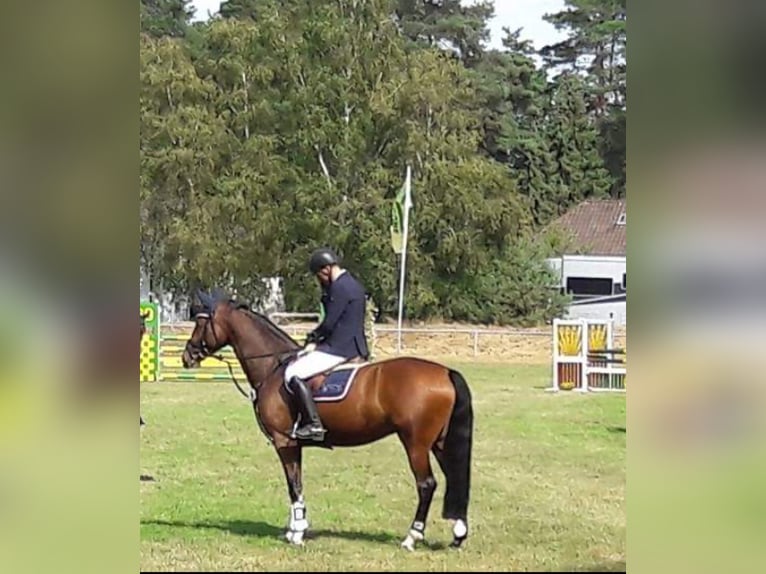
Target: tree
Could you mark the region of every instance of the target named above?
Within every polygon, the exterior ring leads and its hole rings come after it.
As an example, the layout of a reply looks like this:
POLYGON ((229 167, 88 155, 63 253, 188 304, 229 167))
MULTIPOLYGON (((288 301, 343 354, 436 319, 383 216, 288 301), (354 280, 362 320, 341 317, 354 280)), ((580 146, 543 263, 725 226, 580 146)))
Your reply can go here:
POLYGON ((190 20, 195 11, 189 0, 141 0, 140 11, 141 32, 156 37, 168 36, 179 37, 184 35, 190 20))
POLYGON ((571 206, 580 202, 584 199, 606 197, 611 185, 611 180, 599 152, 599 134, 595 121, 586 114, 585 89, 583 80, 572 74, 562 74, 551 88, 545 123, 548 150, 556 166, 556 177, 547 197, 536 204, 536 215, 539 223, 544 224, 552 218, 561 214, 571 206))
POLYGON ((220 5, 219 13, 222 18, 235 19, 249 19, 257 21, 259 16, 259 8, 264 9, 262 8, 268 4, 268 0, 223 0, 220 5))
POLYGON ((216 156, 224 146, 221 124, 208 108, 207 101, 216 88, 212 84, 199 78, 182 44, 173 38, 152 38, 146 35, 141 37, 140 147, 141 175, 140 200, 141 261, 153 276, 162 279, 168 289, 184 289, 189 283, 200 279, 206 264, 198 249, 199 243, 190 247, 186 242, 186 234, 200 216, 198 210, 215 179, 216 156), (185 267, 184 262, 195 259, 194 267, 185 267))
POLYGON ((504 163, 509 161, 518 142, 526 137, 539 118, 547 84, 544 72, 538 68, 531 56, 532 50, 528 42, 519 41, 519 30, 512 32, 506 30, 507 35, 504 41, 505 51, 492 50, 485 53, 473 71, 477 88, 477 106, 482 114, 485 135, 484 148, 489 155, 504 163))
POLYGON ((558 29, 568 32, 568 37, 561 42, 542 48, 541 53, 551 67, 584 74, 589 88, 589 110, 597 116, 603 116, 608 112, 609 106, 624 107, 626 92, 626 37, 627 13, 625 0, 566 0, 567 9, 544 17, 558 29))
POLYGON ((394 4, 396 17, 403 34, 417 46, 436 47, 453 50, 462 61, 469 65, 476 63, 484 50, 483 45, 489 38, 488 24, 494 15, 494 3, 489 0, 483 0, 470 5, 465 5, 459 0, 396 0, 394 4))
POLYGON ((610 190, 611 195, 616 197, 625 195, 626 135, 626 69, 627 12, 625 0, 566 0, 567 9, 554 14, 547 15, 545 19, 569 34, 564 41, 542 48, 541 53, 550 69, 577 73, 585 78, 587 112, 597 118, 601 135, 600 152, 613 180, 610 190))
MULTIPOLYGON (((390 15, 389 0, 295 0, 291 2, 257 1, 258 18, 223 17, 195 27, 194 40, 142 37, 141 216, 142 257, 168 288, 182 292, 197 284, 235 289, 241 297, 258 302, 264 277, 283 277, 286 303, 292 309, 315 308, 318 287, 306 271, 306 256, 319 244, 338 249, 348 267, 362 278, 384 315, 396 311, 398 258, 391 249, 388 230, 393 198, 402 183, 407 164, 412 166, 415 204, 411 226, 406 312, 409 318, 439 317, 502 323, 534 320, 552 313, 540 252, 524 242, 533 221, 527 198, 506 166, 483 153, 486 118, 473 71, 441 49, 423 46, 413 51, 390 15), (519 275, 509 272, 509 264, 530 270, 519 275), (502 299, 504 293, 525 293, 511 302, 502 299), (483 275, 493 269, 491 281, 483 275)), ((523 62, 514 62, 509 118, 528 129, 540 130, 547 109, 534 79, 528 82, 523 62), (534 122, 525 121, 535 104, 534 122)))

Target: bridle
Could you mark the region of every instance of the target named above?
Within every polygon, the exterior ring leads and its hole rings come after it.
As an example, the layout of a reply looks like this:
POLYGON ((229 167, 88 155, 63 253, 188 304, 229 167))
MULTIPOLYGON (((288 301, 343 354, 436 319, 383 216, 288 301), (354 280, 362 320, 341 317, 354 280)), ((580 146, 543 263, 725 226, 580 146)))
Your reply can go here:
MULTIPOLYGON (((264 381, 260 381, 251 387, 251 391, 249 394, 244 391, 235 376, 231 362, 225 358, 221 353, 214 354, 214 351, 207 345, 206 338, 208 326, 211 329, 215 346, 218 346, 218 339, 215 331, 214 312, 208 313, 201 312, 195 315, 195 321, 199 319, 205 319, 205 321, 200 339, 200 343, 196 344, 189 339, 186 345, 186 349, 193 361, 198 363, 207 358, 213 358, 226 364, 231 378, 240 393, 246 398, 254 403, 257 403, 257 393, 264 381)), ((298 353, 303 349, 294 349, 294 350, 274 352, 252 356, 242 357, 243 361, 282 356, 275 366, 274 372, 280 368, 288 356, 298 353)))
POLYGON ((215 333, 215 328, 212 319, 212 314, 203 313, 199 313, 194 316, 195 321, 201 318, 205 320, 199 344, 194 344, 190 338, 186 344, 186 349, 192 359, 198 363, 209 357, 219 358, 214 355, 212 350, 207 345, 206 340, 207 330, 209 326, 212 330, 214 339, 217 344, 217 337, 215 333))

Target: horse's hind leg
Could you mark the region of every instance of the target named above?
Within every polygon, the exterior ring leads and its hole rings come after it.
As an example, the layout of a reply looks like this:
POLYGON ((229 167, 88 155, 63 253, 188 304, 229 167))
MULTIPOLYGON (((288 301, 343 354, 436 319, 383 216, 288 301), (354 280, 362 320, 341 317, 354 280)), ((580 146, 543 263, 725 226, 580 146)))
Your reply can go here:
POLYGON ((454 539, 451 545, 454 548, 459 548, 467 536, 467 531, 466 516, 459 518, 459 514, 452 508, 454 501, 459 498, 459 490, 456 490, 455 483, 460 482, 456 478, 456 471, 458 474, 460 469, 453 463, 447 460, 445 452, 442 447, 438 445, 434 445, 432 450, 439 465, 446 478, 446 483, 445 501, 443 514, 445 518, 449 518, 453 528, 454 539))
POLYGON ((432 471, 429 457, 430 445, 422 442, 401 437, 408 455, 410 466, 415 478, 418 495, 418 504, 414 520, 411 525, 407 536, 401 546, 409 550, 414 550, 415 542, 424 540, 424 532, 428 514, 437 484, 432 471))

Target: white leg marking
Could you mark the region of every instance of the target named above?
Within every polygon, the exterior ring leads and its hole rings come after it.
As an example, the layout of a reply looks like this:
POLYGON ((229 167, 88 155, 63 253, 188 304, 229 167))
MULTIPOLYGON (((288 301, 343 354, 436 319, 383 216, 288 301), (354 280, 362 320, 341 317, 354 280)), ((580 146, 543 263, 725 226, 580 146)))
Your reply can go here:
POLYGON ((410 529, 406 538, 401 544, 402 547, 410 551, 414 551, 416 542, 424 540, 424 534, 420 531, 414 529, 410 529))
POLYGON ((456 538, 464 538, 467 534, 468 531, 467 526, 463 520, 457 519, 453 527, 453 533, 456 538))
POLYGON ((303 541, 304 533, 303 531, 297 531, 293 532, 291 543, 298 546, 303 545, 303 541))
POLYGON ((302 496, 296 502, 291 505, 290 509, 289 524, 286 536, 287 540, 292 543, 298 545, 302 544, 305 531, 308 529, 309 525, 306 515, 306 507, 302 496))

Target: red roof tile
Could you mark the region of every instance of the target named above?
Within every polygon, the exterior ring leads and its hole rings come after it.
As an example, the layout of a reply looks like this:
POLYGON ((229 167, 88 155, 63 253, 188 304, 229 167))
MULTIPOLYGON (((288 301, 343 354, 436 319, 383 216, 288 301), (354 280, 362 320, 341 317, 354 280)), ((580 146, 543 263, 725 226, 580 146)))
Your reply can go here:
POLYGON ((571 248, 588 255, 626 256, 626 233, 625 216, 622 224, 617 223, 621 215, 626 213, 626 199, 608 200, 593 200, 585 201, 578 205, 550 224, 550 226, 565 230, 573 236, 574 244, 571 248))

